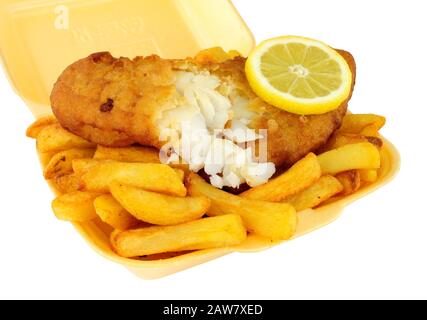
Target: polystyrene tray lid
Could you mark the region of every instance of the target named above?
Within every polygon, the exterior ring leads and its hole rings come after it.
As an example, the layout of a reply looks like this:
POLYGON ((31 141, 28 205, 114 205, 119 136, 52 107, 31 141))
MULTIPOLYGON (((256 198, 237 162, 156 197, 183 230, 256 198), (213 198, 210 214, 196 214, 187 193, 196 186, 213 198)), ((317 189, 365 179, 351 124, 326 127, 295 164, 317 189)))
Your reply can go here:
POLYGON ((64 0, 2 0, 0 4, 0 51, 5 69, 18 94, 25 100, 36 116, 50 112, 49 99, 52 86, 62 71, 73 62, 94 52, 109 51, 116 56, 133 57, 139 55, 157 54, 165 58, 182 58, 195 55, 198 51, 210 47, 220 46, 227 50, 237 50, 246 56, 254 46, 253 36, 229 0, 64 0))

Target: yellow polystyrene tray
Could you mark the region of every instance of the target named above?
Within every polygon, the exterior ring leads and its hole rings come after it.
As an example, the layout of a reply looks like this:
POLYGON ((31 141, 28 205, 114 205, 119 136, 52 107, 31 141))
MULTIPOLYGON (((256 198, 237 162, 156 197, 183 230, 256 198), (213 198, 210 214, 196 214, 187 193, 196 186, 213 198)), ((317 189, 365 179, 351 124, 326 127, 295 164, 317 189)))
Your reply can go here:
POLYGON ((62 71, 73 62, 95 52, 110 51, 114 56, 136 57, 134 56, 157 54, 164 58, 183 58, 194 55, 202 49, 219 46, 227 50, 237 50, 246 56, 254 46, 254 39, 251 33, 229 0, 0 0, 0 53, 6 72, 18 94, 22 97, 35 115, 39 116, 50 112, 49 96, 54 83, 62 71))
MULTIPOLYGON (((73 62, 94 52, 110 51, 116 56, 132 57, 138 55, 158 54, 165 58, 178 58, 195 55, 199 50, 220 45, 226 50, 237 50, 244 55, 248 54, 254 45, 253 37, 229 0, 46 0, 0 0, 0 53, 5 71, 17 93, 21 96, 36 117, 51 113, 49 102, 49 95, 55 81, 64 68, 73 62), (68 28, 63 29, 64 21, 59 19, 66 10, 68 15, 68 28)), ((117 256, 111 249, 109 242, 110 227, 97 220, 87 223, 73 225, 96 251, 111 260, 123 265, 142 278, 151 279, 174 273, 232 252, 251 252, 265 249, 277 244, 252 235, 242 244, 236 247, 198 251, 173 258, 154 261, 144 261, 128 259, 117 256)), ((299 213, 299 222, 296 237, 321 227, 336 219, 346 205, 378 188, 391 180, 398 170, 400 161, 398 153, 392 145, 385 140, 379 179, 376 183, 365 187, 355 194, 313 210, 307 210, 299 213)))
MULTIPOLYGON (((234 252, 254 252, 270 248, 281 243, 280 241, 275 243, 258 236, 250 235, 247 240, 238 246, 225 248, 204 250, 198 251, 172 258, 153 261, 145 261, 123 258, 117 255, 111 248, 109 240, 111 229, 99 220, 95 220, 87 223, 78 223, 74 224, 75 227, 82 236, 98 253, 111 260, 124 266, 138 276, 145 279, 154 279, 178 272, 197 265, 234 252)), ((333 202, 315 209, 310 209, 302 211, 298 213, 298 224, 297 231, 294 238, 301 236, 324 226, 332 222, 339 217, 346 206, 383 186, 394 178, 400 167, 400 157, 398 151, 390 142, 383 138, 384 144, 381 153, 381 166, 378 179, 374 184, 367 185, 354 194, 346 197, 338 198, 333 202)))

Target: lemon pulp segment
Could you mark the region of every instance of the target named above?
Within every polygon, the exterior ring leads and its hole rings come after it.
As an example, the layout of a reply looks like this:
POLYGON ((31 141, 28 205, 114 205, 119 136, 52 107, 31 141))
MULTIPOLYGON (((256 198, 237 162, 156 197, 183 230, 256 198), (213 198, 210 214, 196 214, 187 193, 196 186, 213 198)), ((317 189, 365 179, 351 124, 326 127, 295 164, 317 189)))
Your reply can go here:
POLYGON ((323 43, 310 39, 298 37, 282 37, 265 41, 255 49, 248 59, 246 65, 246 71, 249 83, 255 92, 268 103, 288 111, 299 114, 320 114, 336 109, 346 98, 351 90, 352 78, 351 70, 343 57, 336 51, 323 43))

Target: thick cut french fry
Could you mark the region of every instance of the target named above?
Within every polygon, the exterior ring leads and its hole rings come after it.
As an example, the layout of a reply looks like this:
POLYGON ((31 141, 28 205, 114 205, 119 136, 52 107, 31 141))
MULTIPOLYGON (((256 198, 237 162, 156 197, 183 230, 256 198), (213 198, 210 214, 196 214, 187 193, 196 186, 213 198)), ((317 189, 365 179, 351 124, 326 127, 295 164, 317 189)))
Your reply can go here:
POLYGON ((95 162, 81 161, 80 163, 84 163, 84 168, 77 168, 80 160, 76 160, 73 164, 74 171, 79 174, 83 173, 81 177, 81 189, 87 191, 92 191, 105 193, 109 193, 109 188, 112 182, 116 182, 127 185, 142 188, 150 191, 157 192, 184 197, 186 194, 186 189, 182 181, 182 173, 178 173, 172 168, 167 165, 162 164, 128 163, 112 161, 108 161, 92 160, 95 162))
POLYGON ((64 129, 58 124, 53 124, 43 128, 40 132, 37 137, 37 148, 39 152, 57 152, 75 148, 94 148, 96 145, 81 138, 64 129))
MULTIPOLYGON (((137 146, 125 148, 110 148, 99 146, 98 147, 94 156, 94 159, 99 160, 113 160, 121 162, 139 163, 161 163, 158 150, 153 148, 147 147, 141 147, 137 146)), ((189 172, 188 164, 170 164, 171 167, 181 171, 176 171, 180 176, 184 177, 185 174, 189 172)))
POLYGON ((372 136, 365 136, 366 140, 373 145, 378 149, 381 150, 382 147, 384 143, 382 139, 380 137, 372 136))
POLYGON ((175 226, 158 226, 121 232, 115 232, 111 238, 112 246, 119 255, 127 258, 163 253, 227 247, 239 244, 245 240, 247 236, 246 230, 239 215, 225 215, 216 217, 202 219, 175 226))
POLYGON ((329 174, 334 175, 338 173, 355 169, 378 169, 381 163, 380 154, 377 148, 369 142, 365 142, 363 143, 351 144, 323 153, 317 157, 322 169, 323 174, 329 174))
POLYGON ((99 193, 87 192, 75 192, 63 195, 62 195, 55 199, 52 203, 52 208, 55 214, 58 219, 66 221, 79 222, 85 222, 93 219, 97 217, 97 215, 93 203, 96 198, 100 195, 99 193))
POLYGON ((47 179, 51 179, 62 176, 70 174, 73 172, 72 161, 76 159, 87 158, 91 158, 95 152, 94 149, 70 149, 68 150, 62 151, 58 153, 54 156, 52 158, 47 165, 44 170, 44 177, 47 179))
POLYGON ((373 124, 366 126, 361 132, 362 135, 369 137, 379 137, 379 134, 377 125, 373 124))
POLYGON ((44 168, 48 165, 51 160, 57 153, 58 152, 39 152, 38 154, 40 163, 41 163, 42 168, 44 168))
POLYGON ((339 180, 330 175, 326 175, 321 177, 320 179, 311 186, 297 194, 285 199, 286 202, 294 206, 297 211, 300 211, 311 208, 315 208, 333 196, 339 193, 343 190, 343 187, 339 180))
POLYGON ((130 214, 116 201, 112 195, 102 195, 95 199, 94 204, 95 209, 97 214, 101 220, 114 228, 118 230, 126 230, 137 227, 140 223, 140 221, 130 214))
POLYGON ((110 190, 113 196, 128 212, 138 219, 151 224, 160 225, 175 225, 199 219, 206 213, 210 206, 210 200, 206 197, 176 197, 148 191, 138 188, 114 183, 110 186, 110 190))
POLYGON ((311 153, 291 167, 288 171, 264 184, 253 188, 241 194, 242 197, 255 200, 259 200, 279 202, 289 196, 297 193, 305 189, 319 179, 321 175, 321 169, 315 154, 311 153))
POLYGON ((361 182, 372 183, 378 180, 378 171, 374 169, 361 169, 363 170, 359 170, 360 174, 361 182))
MULTIPOLYGON (((110 163, 117 162, 117 161, 110 160, 88 159, 77 159, 72 161, 72 166, 73 170, 77 175, 82 176, 86 173, 92 168, 96 166, 110 163)), ((184 169, 176 168, 172 167, 175 172, 180 180, 183 182, 185 178, 185 171, 184 169)))
POLYGON ((46 127, 50 125, 55 124, 57 123, 57 119, 52 115, 51 116, 47 116, 40 118, 37 120, 29 127, 28 128, 26 132, 26 136, 30 138, 37 139, 38 136, 41 131, 42 130, 46 127))
POLYGON ((386 118, 378 115, 370 114, 347 114, 343 119, 342 125, 339 131, 344 133, 348 133, 359 134, 365 128, 369 126, 375 127, 376 131, 378 131, 384 126, 386 122, 386 118))
POLYGON ((373 136, 366 136, 359 134, 336 133, 328 142, 322 149, 324 152, 332 150, 349 144, 353 144, 367 142, 371 143, 378 148, 382 148, 383 142, 381 138, 373 136))
POLYGON ((74 173, 80 176, 84 175, 86 173, 92 168, 100 164, 112 162, 113 161, 108 160, 104 160, 86 159, 76 159, 72 161, 72 166, 74 173))
POLYGON ((184 170, 180 169, 174 169, 175 172, 180 180, 180 181, 184 182, 185 178, 185 174, 184 170))
POLYGON ((98 146, 95 154, 93 159, 102 160, 113 160, 121 162, 130 162, 153 163, 160 163, 159 155, 159 151, 153 148, 145 147, 139 147, 139 146, 123 148, 109 148, 101 146, 98 146))
POLYGON ((361 179, 360 175, 359 170, 351 170, 349 171, 343 172, 336 175, 336 177, 340 182, 344 188, 343 189, 341 193, 344 197, 345 196, 352 194, 356 192, 360 189, 361 183, 361 179))
POLYGON ((208 211, 208 216, 215 216, 227 214, 239 214, 241 217, 248 231, 262 236, 272 240, 285 240, 290 238, 295 232, 297 224, 297 218, 295 210, 291 205, 283 203, 278 203, 255 200, 247 199, 234 195, 218 189, 209 184, 196 174, 192 173, 187 177, 186 184, 189 194, 193 196, 207 196, 211 201, 211 205, 208 211))
POLYGON ((51 180, 55 188, 62 194, 72 193, 73 192, 78 191, 80 183, 80 179, 78 175, 77 175, 73 173, 68 175, 60 176, 51 180))

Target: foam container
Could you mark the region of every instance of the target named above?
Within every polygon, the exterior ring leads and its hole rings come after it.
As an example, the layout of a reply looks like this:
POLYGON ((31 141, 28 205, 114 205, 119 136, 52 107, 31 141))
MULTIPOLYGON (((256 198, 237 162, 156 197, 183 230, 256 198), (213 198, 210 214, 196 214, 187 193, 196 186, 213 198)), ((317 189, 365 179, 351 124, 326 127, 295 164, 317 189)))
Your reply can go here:
MULTIPOLYGON (((246 56, 255 45, 253 36, 229 0, 224 0, 74 0, 61 1, 47 0, 2 0, 0 6, 0 54, 4 69, 17 93, 21 96, 36 118, 50 114, 49 96, 54 83, 61 72, 71 63, 94 52, 111 51, 113 55, 131 57, 142 55, 157 54, 165 58, 182 58, 195 55, 198 51, 211 47, 220 46, 227 50, 237 50, 246 56)), ((120 257, 111 250, 109 239, 111 228, 98 220, 81 224, 74 224, 75 228, 93 249, 106 258, 122 265, 140 277, 147 279, 154 279, 174 273, 234 252, 240 253, 253 252, 267 249, 281 243, 272 243, 258 236, 251 236, 239 246, 219 249, 204 250, 153 261, 135 260, 120 257)), ((347 205, 379 188, 389 182, 399 170, 400 160, 398 152, 391 143, 384 139, 385 144, 381 154, 382 164, 377 182, 364 187, 356 193, 350 196, 336 199, 333 203, 311 210, 306 210, 298 213, 299 223, 295 238, 315 230, 337 219, 347 205)))

